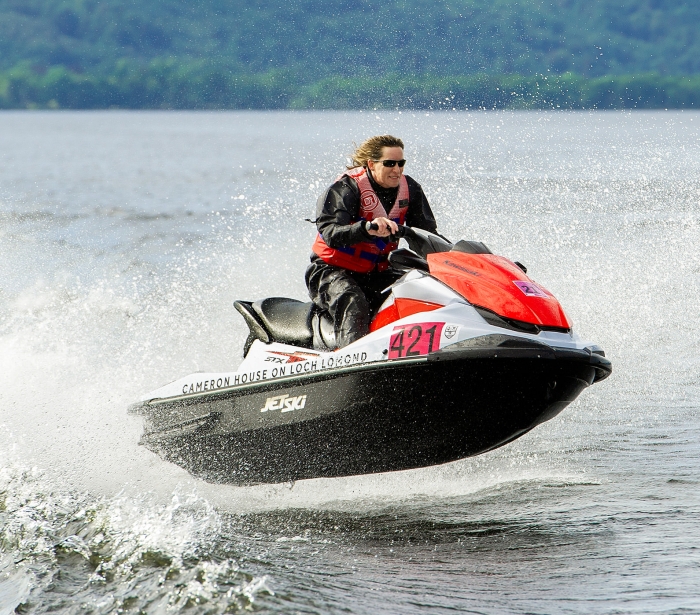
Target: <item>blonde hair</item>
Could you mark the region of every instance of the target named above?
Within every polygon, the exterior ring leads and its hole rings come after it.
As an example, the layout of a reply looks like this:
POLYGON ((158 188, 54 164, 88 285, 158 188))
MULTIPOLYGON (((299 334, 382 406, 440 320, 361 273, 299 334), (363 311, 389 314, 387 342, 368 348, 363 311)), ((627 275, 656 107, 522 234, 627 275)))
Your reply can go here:
POLYGON ((351 169, 357 167, 367 167, 367 160, 380 160, 384 147, 399 147, 404 150, 404 144, 402 140, 396 137, 389 135, 377 135, 369 138, 362 142, 359 146, 355 146, 355 150, 351 157, 352 164, 346 168, 351 169))

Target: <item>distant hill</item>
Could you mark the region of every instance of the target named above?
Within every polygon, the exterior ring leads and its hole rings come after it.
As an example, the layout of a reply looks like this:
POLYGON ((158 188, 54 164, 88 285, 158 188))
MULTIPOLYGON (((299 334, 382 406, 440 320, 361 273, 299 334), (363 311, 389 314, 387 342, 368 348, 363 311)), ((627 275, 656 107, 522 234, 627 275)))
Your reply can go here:
MULTIPOLYGON (((159 106, 158 100, 185 100, 163 90, 173 86, 179 91, 192 82, 187 106, 198 106, 196 86, 220 91, 249 87, 267 89, 266 99, 277 96, 277 106, 288 106, 299 86, 310 87, 325 79, 363 80, 377 84, 393 75, 425 84, 439 78, 490 76, 500 79, 511 76, 561 75, 567 73, 584 80, 615 76, 649 74, 674 77, 700 75, 700 2, 696 0, 357 0, 258 0, 254 3, 229 0, 0 0, 0 103, 4 95, 5 106, 29 104, 46 87, 46 75, 54 70, 51 83, 82 83, 83 90, 92 92, 93 107, 121 98, 127 106, 138 106, 119 82, 160 79, 162 85, 141 83, 143 105, 159 106), (105 94, 109 88, 121 88, 121 94, 105 94)), ((228 106, 223 98, 213 106, 228 106)), ((77 99, 82 95, 72 86, 77 99)))

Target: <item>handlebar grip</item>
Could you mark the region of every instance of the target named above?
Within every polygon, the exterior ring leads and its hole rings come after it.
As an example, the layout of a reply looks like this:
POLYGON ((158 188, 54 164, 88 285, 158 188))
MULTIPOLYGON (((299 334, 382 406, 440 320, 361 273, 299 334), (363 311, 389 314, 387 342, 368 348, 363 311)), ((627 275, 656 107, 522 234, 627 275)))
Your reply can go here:
MULTIPOLYGON (((404 237, 409 227, 402 225, 398 225, 398 232, 389 236, 389 238, 400 238, 404 237)), ((377 231, 379 227, 375 222, 370 222, 369 229, 377 231)))

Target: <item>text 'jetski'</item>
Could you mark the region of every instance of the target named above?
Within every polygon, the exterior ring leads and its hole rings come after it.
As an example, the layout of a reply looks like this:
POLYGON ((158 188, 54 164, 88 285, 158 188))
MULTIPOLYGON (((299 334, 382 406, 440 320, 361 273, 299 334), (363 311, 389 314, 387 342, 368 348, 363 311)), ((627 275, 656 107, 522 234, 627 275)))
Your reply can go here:
POLYGON ((392 251, 389 264, 405 274, 386 291, 386 299, 374 317, 367 336, 335 352, 334 328, 329 318, 312 304, 284 298, 234 302, 250 329, 241 366, 232 373, 195 373, 147 394, 129 410, 143 417, 145 430, 140 442, 164 458, 209 481, 239 484, 268 483, 393 471, 435 465, 487 452, 508 443, 558 414, 588 386, 611 375, 611 363, 597 345, 579 339, 555 296, 528 277, 523 266, 491 253, 482 243, 463 241, 453 244, 424 230, 399 227, 410 248, 392 251))

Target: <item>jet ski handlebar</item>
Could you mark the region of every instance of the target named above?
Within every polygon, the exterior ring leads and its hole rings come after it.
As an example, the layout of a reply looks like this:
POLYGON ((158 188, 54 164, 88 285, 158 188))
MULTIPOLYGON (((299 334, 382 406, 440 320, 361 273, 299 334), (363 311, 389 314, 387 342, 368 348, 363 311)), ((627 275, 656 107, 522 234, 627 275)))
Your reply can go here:
MULTIPOLYGON (((410 227, 403 225, 397 225, 398 229, 397 233, 388 235, 390 236, 387 238, 393 241, 402 238, 407 237, 411 237, 413 233, 412 229, 410 227)), ((375 222, 371 222, 369 226, 369 230, 375 230, 375 231, 379 229, 379 225, 375 222)))
MULTIPOLYGON (((424 258, 430 253, 450 251, 453 247, 452 243, 444 237, 419 228, 411 227, 403 225, 398 225, 398 232, 383 239, 393 242, 398 242, 399 239, 404 238, 407 242, 410 249, 420 256, 424 258)), ((378 230, 378 224, 371 222, 369 228, 372 230, 378 230)))

